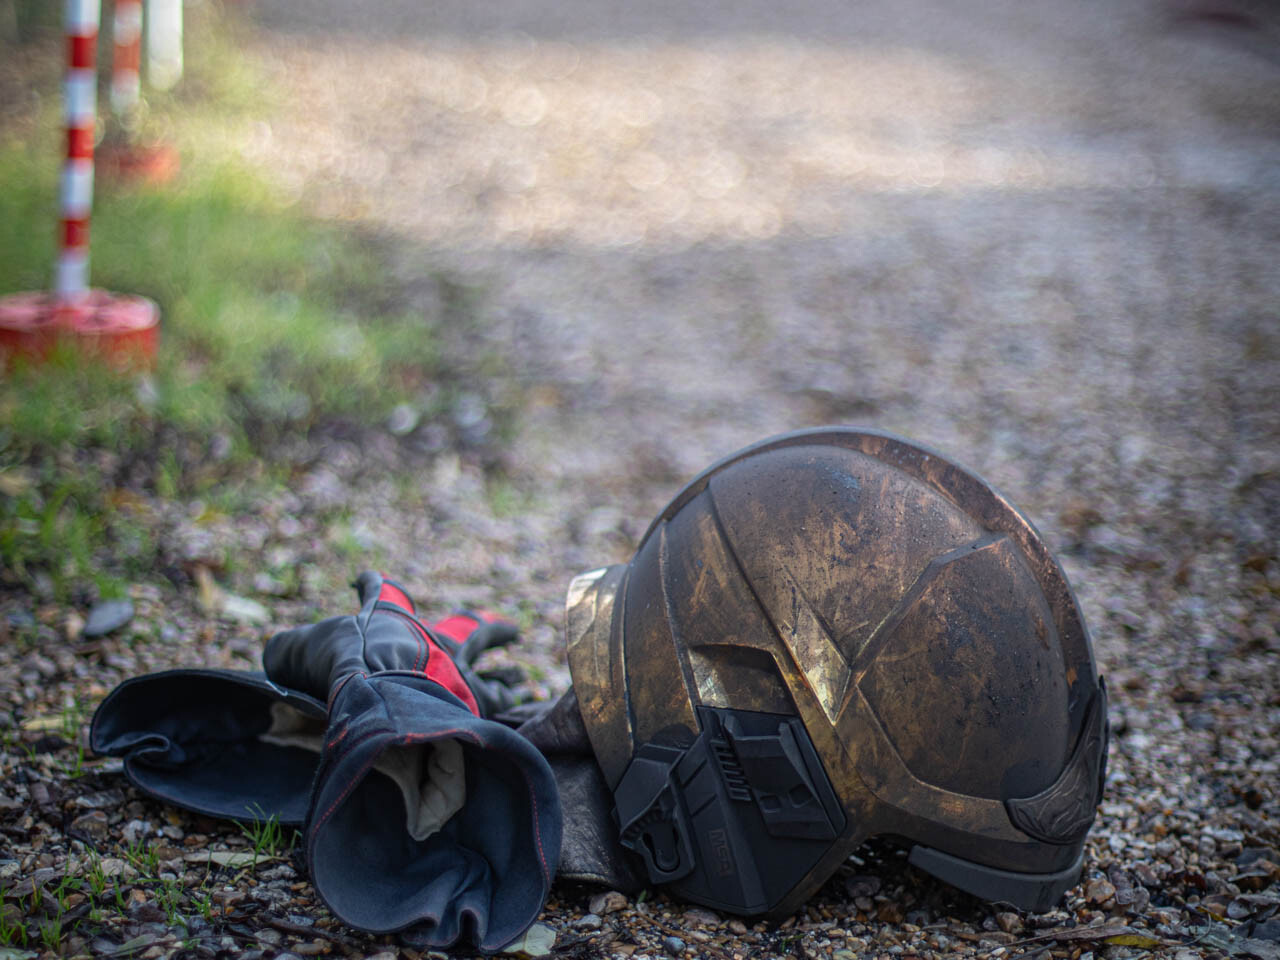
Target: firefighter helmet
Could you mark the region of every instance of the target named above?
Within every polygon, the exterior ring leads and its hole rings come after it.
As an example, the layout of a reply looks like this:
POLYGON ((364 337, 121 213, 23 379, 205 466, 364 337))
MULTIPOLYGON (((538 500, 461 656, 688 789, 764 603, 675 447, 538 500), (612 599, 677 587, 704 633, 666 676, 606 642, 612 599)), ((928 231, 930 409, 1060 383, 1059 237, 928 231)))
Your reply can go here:
POLYGON ((568 659, 591 748, 613 795, 621 844, 639 855, 650 878, 685 899, 744 915, 783 916, 805 901, 863 841, 874 835, 897 835, 910 843, 912 864, 982 898, 1047 910, 1081 874, 1083 843, 1101 793, 1107 736, 1105 687, 1097 674, 1085 624, 1065 576, 1031 524, 987 483, 930 450, 884 432, 824 427, 762 441, 715 464, 686 485, 648 529, 632 561, 582 574, 570 586, 567 608, 568 659))

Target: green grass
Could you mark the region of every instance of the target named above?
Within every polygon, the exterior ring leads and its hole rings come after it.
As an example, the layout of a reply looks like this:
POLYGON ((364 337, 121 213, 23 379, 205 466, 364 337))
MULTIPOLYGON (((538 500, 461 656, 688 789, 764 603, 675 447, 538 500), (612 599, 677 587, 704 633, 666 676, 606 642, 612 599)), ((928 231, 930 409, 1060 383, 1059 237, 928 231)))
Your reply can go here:
MULTIPOLYGON (((263 84, 236 48, 237 22, 208 4, 188 33, 188 73, 180 92, 153 100, 140 127, 147 133, 166 131, 184 153, 179 183, 167 188, 97 186, 92 228, 91 277, 94 286, 152 297, 161 308, 160 353, 155 369, 145 376, 121 375, 65 350, 41 365, 16 364, 0 382, 0 581, 30 586, 44 580, 62 600, 76 593, 119 594, 126 583, 157 564, 137 495, 201 498, 227 512, 250 508, 263 485, 288 483, 288 468, 271 455, 281 440, 339 424, 355 428, 382 423, 394 404, 421 398, 427 385, 442 380, 437 318, 406 309, 389 278, 384 248, 378 239, 311 218, 278 197, 266 179, 239 159, 231 145, 264 109, 263 84)), ((53 264, 60 119, 56 86, 42 76, 43 107, 0 133, 0 294, 48 288, 53 264)), ((429 418, 450 402, 450 390, 437 390, 429 418)))
MULTIPOLYGON (((309 220, 274 200, 269 189, 246 168, 229 161, 189 173, 181 189, 101 192, 93 223, 93 285, 152 297, 161 307, 161 354, 153 378, 141 390, 134 379, 115 377, 68 354, 38 368, 17 370, 2 395, 8 446, 137 443, 136 431, 152 431, 157 424, 205 435, 224 429, 243 450, 271 439, 271 429, 299 429, 326 418, 380 419, 433 369, 438 360, 433 319, 367 306, 384 298, 385 270, 372 243, 309 220)), ((0 290, 46 288, 53 256, 53 170, 24 148, 0 144, 0 290)))
POLYGON ((121 846, 122 856, 137 872, 143 879, 152 879, 156 876, 159 866, 158 854, 153 847, 140 837, 136 837, 121 846))
POLYGON ((271 858, 290 852, 297 841, 297 831, 281 824, 277 814, 267 815, 260 805, 255 804, 253 808, 246 809, 252 819, 246 822, 237 820, 233 821, 253 849, 255 868, 258 857, 271 858))
MULTIPOLYGON (((75 933, 88 939, 127 919, 130 909, 130 889, 141 889, 163 911, 168 925, 190 928, 190 918, 198 913, 207 923, 215 916, 208 873, 202 880, 185 883, 172 874, 161 872, 157 853, 143 840, 119 845, 119 851, 137 873, 128 881, 107 878, 98 852, 90 850, 84 862, 69 857, 56 884, 36 885, 29 896, 8 899, 6 909, 0 911, 0 947, 17 948, 38 945, 55 953, 63 953, 66 938, 75 933), (195 911, 189 914, 184 910, 189 904, 195 911), (84 905, 78 909, 72 898, 84 905)), ((0 884, 0 900, 5 900, 5 887, 0 884)))
MULTIPOLYGON (((6 906, 6 891, 3 885, 0 885, 0 946, 13 948, 26 946, 28 939, 26 927, 19 916, 12 916, 6 906)), ((13 901, 15 909, 19 908, 17 901, 13 901)))

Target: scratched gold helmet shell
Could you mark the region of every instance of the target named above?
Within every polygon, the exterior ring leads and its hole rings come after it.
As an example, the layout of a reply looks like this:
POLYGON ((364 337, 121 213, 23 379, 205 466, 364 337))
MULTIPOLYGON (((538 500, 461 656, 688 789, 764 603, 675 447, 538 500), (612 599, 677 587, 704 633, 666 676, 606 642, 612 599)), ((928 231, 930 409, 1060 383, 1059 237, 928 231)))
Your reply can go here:
POLYGON ((652 523, 631 562, 589 572, 573 580, 567 603, 568 659, 584 725, 614 802, 621 844, 637 856, 649 878, 684 899, 744 915, 782 916, 795 911, 868 837, 892 834, 909 844, 912 864, 972 894, 1034 910, 1049 909, 1081 874, 1083 843, 1101 794, 1106 750, 1106 692, 1096 670, 1088 633, 1066 577, 1031 524, 988 483, 928 449, 883 432, 824 427, 762 441, 717 463, 690 482, 652 523))

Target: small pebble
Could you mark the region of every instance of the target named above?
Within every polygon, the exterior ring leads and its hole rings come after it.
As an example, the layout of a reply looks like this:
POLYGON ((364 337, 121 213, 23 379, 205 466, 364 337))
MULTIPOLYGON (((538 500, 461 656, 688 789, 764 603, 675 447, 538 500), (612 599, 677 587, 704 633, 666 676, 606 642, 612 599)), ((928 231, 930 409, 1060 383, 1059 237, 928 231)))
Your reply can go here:
POLYGON ((418 424, 421 418, 420 412, 411 404, 404 403, 396 406, 388 417, 387 426, 389 432, 396 436, 404 436, 412 432, 418 424))
POLYGON ((592 897, 589 903, 589 911, 594 914, 605 915, 623 910, 627 905, 628 901, 626 896, 617 891, 609 891, 592 897))
POLYGON ((686 948, 685 941, 678 937, 672 936, 668 936, 663 939, 663 945, 667 952, 674 956, 679 956, 686 948))
POLYGON ((66 615, 63 629, 65 638, 70 642, 74 643, 82 636, 85 628, 85 619, 73 610, 66 615))
POLYGON ((1112 899, 1115 893, 1115 888, 1108 880, 1096 878, 1086 884, 1085 894, 1090 902, 1100 904, 1112 899))
POLYGON ((1158 887, 1160 884, 1159 879, 1154 870, 1149 864, 1139 861, 1132 866, 1133 872, 1141 884, 1150 888, 1158 887))
POLYGON ((92 810, 115 806, 122 801, 122 796, 118 791, 108 790, 82 795, 75 798, 73 802, 76 807, 81 809, 92 810))
POLYGON ((6 619, 9 629, 16 631, 22 631, 34 627, 36 623, 34 615, 29 610, 19 609, 8 613, 6 619))
POLYGON ((91 608, 82 631, 83 637, 94 637, 103 636, 116 630, 128 623, 134 615, 134 606, 130 600, 110 600, 98 603, 91 608))
POLYGON ((707 909, 694 907, 687 910, 683 913, 683 918, 686 923, 696 926, 718 926, 721 921, 719 916, 715 913, 707 909))
POLYGON ((851 899, 874 897, 881 889, 881 881, 879 877, 873 876, 853 876, 846 879, 844 885, 847 896, 851 899))
POLYGON ((995 918, 1001 930, 1007 933, 1016 934, 1021 932, 1025 927, 1021 918, 1017 913, 1009 912, 996 913, 995 918))
POLYGON ((166 914, 157 904, 145 900, 131 906, 128 911, 130 918, 136 921, 146 923, 159 923, 165 920, 166 914))
POLYGON ((101 810, 92 810, 75 818, 70 825, 71 830, 85 835, 96 841, 100 842, 107 837, 109 830, 107 814, 101 810))
POLYGON ((267 623, 270 619, 270 613, 264 605, 255 600, 228 593, 221 597, 220 613, 228 619, 243 623, 260 625, 267 623))

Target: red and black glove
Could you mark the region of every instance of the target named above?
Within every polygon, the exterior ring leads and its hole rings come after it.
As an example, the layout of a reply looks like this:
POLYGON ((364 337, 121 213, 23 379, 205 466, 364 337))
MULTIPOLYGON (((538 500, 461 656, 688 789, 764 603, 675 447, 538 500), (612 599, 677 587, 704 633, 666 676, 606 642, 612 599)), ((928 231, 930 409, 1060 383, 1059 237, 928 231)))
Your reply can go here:
POLYGON ((486 650, 518 641, 517 627, 490 614, 463 611, 426 626, 417 616, 415 605, 404 588, 372 571, 365 571, 354 584, 362 607, 358 615, 329 618, 318 623, 285 631, 271 638, 264 652, 264 664, 270 679, 323 700, 331 700, 347 677, 387 671, 406 671, 421 675, 441 685, 475 715, 489 717, 516 703, 508 684, 520 676, 502 672, 477 674, 473 664, 486 650))
POLYGON ((328 703, 328 726, 306 820, 306 849, 314 886, 336 915, 353 926, 376 932, 398 932, 411 946, 444 947, 464 940, 487 952, 501 948, 525 930, 541 910, 558 862, 561 833, 559 797, 551 770, 538 750, 512 729, 484 717, 511 705, 514 699, 502 676, 476 674, 473 664, 482 651, 517 639, 514 626, 463 613, 429 627, 420 622, 405 590, 369 571, 357 580, 361 611, 284 632, 269 640, 263 660, 269 680, 328 703))

